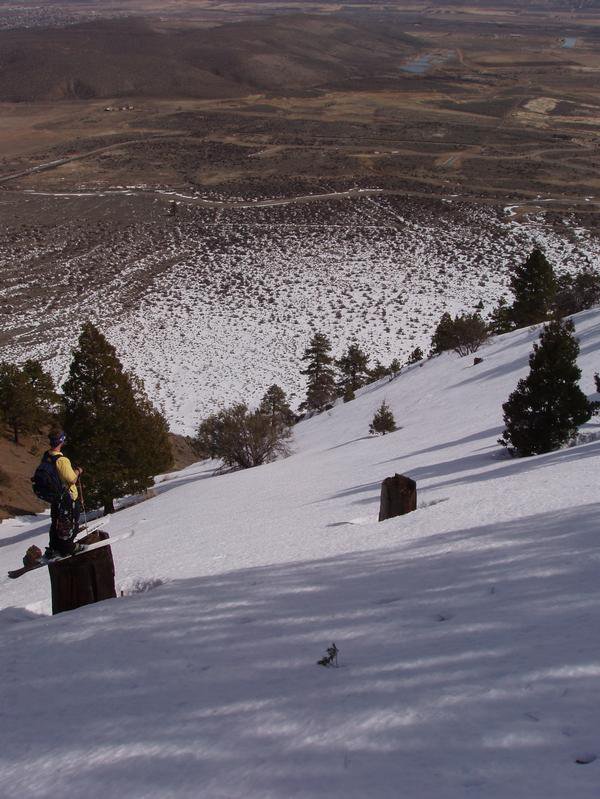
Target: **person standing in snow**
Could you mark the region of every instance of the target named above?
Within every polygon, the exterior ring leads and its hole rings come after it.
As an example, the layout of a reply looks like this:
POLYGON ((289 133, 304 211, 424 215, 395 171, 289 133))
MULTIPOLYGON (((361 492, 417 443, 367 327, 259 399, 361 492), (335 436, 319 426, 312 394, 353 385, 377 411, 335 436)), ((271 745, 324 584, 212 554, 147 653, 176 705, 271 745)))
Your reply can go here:
POLYGON ((75 551, 76 547, 73 542, 79 531, 79 519, 82 508, 79 498, 77 483, 83 471, 81 467, 73 468, 69 459, 61 452, 66 439, 65 433, 61 431, 52 431, 49 437, 50 448, 44 455, 41 461, 52 462, 63 490, 51 501, 51 524, 49 534, 49 549, 61 555, 68 555, 75 551))

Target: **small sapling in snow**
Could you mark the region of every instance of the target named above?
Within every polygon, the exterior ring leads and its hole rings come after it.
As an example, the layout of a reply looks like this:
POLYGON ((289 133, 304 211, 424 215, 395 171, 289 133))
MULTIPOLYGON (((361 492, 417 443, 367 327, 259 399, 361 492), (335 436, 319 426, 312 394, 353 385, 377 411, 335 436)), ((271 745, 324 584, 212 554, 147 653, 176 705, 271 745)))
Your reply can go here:
POLYGON ((375 413, 375 414, 369 427, 369 432, 371 435, 391 433, 398 429, 395 420, 393 413, 388 405, 384 400, 375 413))
POLYGON ((338 656, 339 650, 333 641, 331 646, 327 648, 326 653, 324 657, 317 661, 317 665, 328 667, 332 666, 336 668, 338 667, 338 656))

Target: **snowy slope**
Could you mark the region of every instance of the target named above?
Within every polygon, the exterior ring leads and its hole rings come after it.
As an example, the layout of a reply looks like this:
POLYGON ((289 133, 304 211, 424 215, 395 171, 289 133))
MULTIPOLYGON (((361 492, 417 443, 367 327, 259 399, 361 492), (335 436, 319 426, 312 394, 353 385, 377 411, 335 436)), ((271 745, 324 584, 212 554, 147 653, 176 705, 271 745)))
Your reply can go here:
MULTIPOLYGON (((118 585, 131 595, 53 618, 37 615, 47 609, 47 574, 38 572, 2 586, 0 611, 3 729, 7 732, 0 748, 0 796, 272 798, 276 797, 406 797, 413 799, 469 797, 596 797, 600 756, 596 695, 600 666, 599 494, 600 418, 586 425, 590 443, 535 458, 510 460, 495 442, 501 430, 501 404, 527 369, 527 358, 539 330, 524 330, 498 338, 484 348, 482 365, 448 354, 366 390, 353 402, 296 426, 296 453, 285 461, 213 479, 209 465, 197 465, 160 484, 160 496, 116 515, 110 532, 135 528, 135 538, 114 546, 118 585), (380 480, 396 471, 408 474, 419 482, 419 509, 413 515, 377 524, 380 480), (369 418, 385 397, 403 429, 383 438, 367 438, 369 418), (314 664, 333 639, 341 650, 340 669, 325 670, 314 664), (574 762, 595 755, 599 760, 582 766, 574 762)), ((15 567, 28 543, 43 543, 43 520, 14 520, 0 525, 0 568, 15 567)), ((590 394, 600 359, 600 310, 577 315, 584 389, 590 394)))
POLYGON ((40 357, 60 383, 64 379, 80 329, 78 320, 93 319, 116 347, 126 367, 144 380, 151 396, 163 406, 174 432, 192 433, 201 419, 216 408, 241 400, 257 405, 269 384, 278 383, 299 403, 304 390, 300 359, 311 335, 318 329, 330 336, 337 357, 355 336, 371 357, 387 364, 397 356, 402 362, 417 345, 427 350, 441 313, 471 311, 481 300, 486 315, 507 290, 510 267, 522 262, 535 246, 541 246, 558 272, 600 264, 600 235, 570 215, 558 222, 541 213, 516 219, 494 208, 476 207, 449 195, 438 202, 402 196, 344 196, 339 199, 283 206, 219 209, 187 207, 174 222, 157 215, 150 224, 97 231, 98 238, 83 236, 76 207, 65 196, 64 224, 53 229, 50 243, 33 246, 29 233, 0 242, 0 299, 8 311, 0 316, 0 357, 10 360, 40 357))

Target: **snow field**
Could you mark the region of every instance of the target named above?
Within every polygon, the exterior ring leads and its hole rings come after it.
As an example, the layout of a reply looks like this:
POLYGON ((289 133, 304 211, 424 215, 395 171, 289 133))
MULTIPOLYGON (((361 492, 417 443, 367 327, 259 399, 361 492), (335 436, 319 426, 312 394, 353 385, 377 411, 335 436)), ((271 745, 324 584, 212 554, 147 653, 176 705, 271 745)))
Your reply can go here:
MULTIPOLYGON (((282 462, 213 478, 214 464, 199 464, 157 483, 158 497, 117 513, 111 522, 110 535, 134 528, 135 538, 114 545, 118 585, 131 595, 52 618, 38 614, 48 610, 48 577, 42 570, 1 586, 0 705, 5 733, 0 750, 0 795, 10 797, 205 797, 209 799, 278 799, 283 796, 432 799, 461 797, 583 799, 597 797, 600 716, 595 699, 600 669, 598 440, 535 458, 510 459, 495 442, 501 431, 501 404, 527 370, 527 359, 540 328, 499 336, 482 349, 483 364, 448 354, 364 389, 356 399, 295 427, 295 454, 282 462), (378 524, 380 480, 396 472, 408 474, 419 483, 419 508, 415 513, 378 524), (384 397, 403 429, 381 438, 367 437, 368 422, 384 397), (340 668, 327 670, 315 665, 333 640, 340 648, 340 668)), ((44 543, 44 520, 17 519, 0 525, 0 566, 14 568, 29 543, 44 543)), ((591 395, 600 342, 600 309, 574 317, 581 344, 582 387, 591 395)), ((597 416, 583 430, 592 438, 600 429, 597 416)))
POLYGON ((558 271, 600 264, 600 241, 596 235, 567 217, 561 226, 551 227, 541 214, 520 223, 506 221, 496 210, 459 204, 417 202, 409 198, 376 196, 306 204, 221 210, 183 208, 178 219, 165 223, 164 214, 153 225, 103 231, 101 245, 89 234, 60 227, 52 244, 32 246, 30 239, 8 244, 0 254, 0 265, 18 264, 0 296, 9 307, 16 295, 32 295, 20 311, 16 307, 0 321, 0 333, 10 331, 11 345, 0 346, 0 358, 41 357, 59 381, 64 379, 79 330, 76 320, 92 319, 105 332, 126 366, 144 379, 149 395, 164 409, 174 432, 192 433, 208 412, 240 400, 257 405, 268 386, 276 381, 291 395, 295 406, 302 400, 305 387, 299 358, 315 329, 330 336, 337 357, 354 336, 372 357, 388 364, 397 356, 402 362, 417 345, 427 351, 433 330, 443 312, 471 311, 481 299, 486 315, 507 290, 509 267, 524 260, 534 246, 541 246, 558 271), (31 276, 31 284, 23 284, 23 269, 31 276), (38 281, 44 290, 35 294, 38 281))

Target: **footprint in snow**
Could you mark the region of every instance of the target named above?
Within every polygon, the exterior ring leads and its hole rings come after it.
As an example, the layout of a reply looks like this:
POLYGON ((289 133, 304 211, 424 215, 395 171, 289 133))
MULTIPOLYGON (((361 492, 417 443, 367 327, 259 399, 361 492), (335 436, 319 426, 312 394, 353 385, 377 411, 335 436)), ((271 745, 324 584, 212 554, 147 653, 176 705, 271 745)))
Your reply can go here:
POLYGON ((436 498, 428 501, 418 502, 417 510, 425 509, 444 502, 449 501, 450 497, 442 497, 440 498, 436 498))

